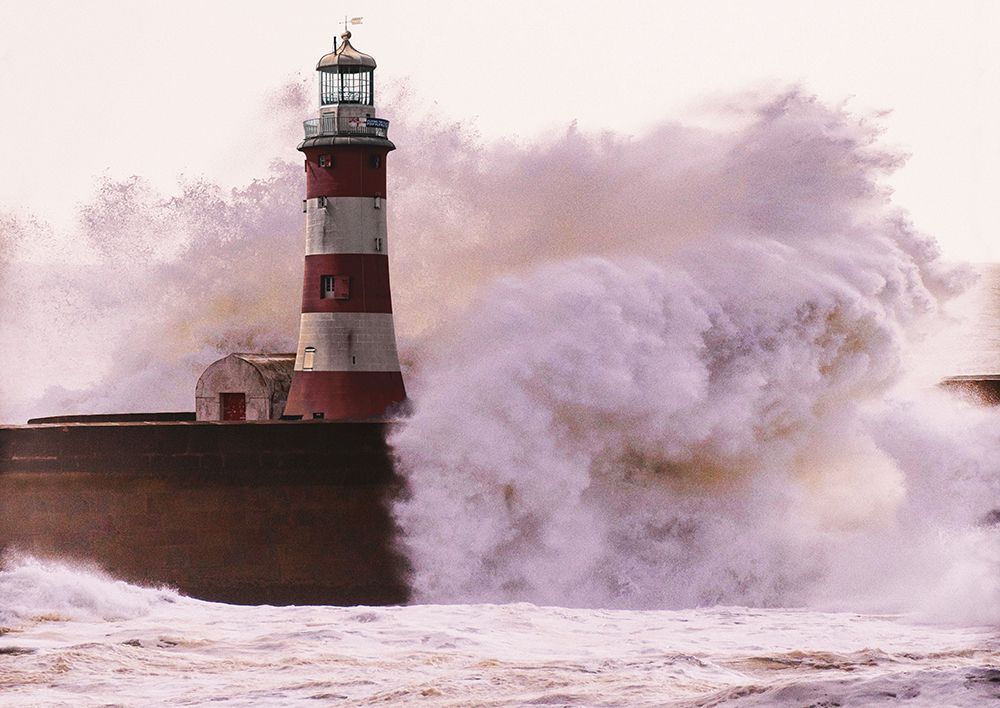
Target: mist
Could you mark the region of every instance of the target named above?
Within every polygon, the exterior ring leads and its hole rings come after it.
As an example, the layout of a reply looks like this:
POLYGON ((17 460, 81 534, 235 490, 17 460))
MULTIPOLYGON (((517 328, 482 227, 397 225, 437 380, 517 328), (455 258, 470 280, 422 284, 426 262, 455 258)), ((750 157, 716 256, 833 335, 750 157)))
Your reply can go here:
MULTIPOLYGON (((736 97, 725 106, 733 127, 711 131, 669 124, 640 138, 582 135, 574 130, 532 146, 496 145, 473 156, 444 200, 463 216, 450 218, 448 271, 429 280, 446 291, 436 311, 455 308, 414 345, 413 416, 390 437, 409 490, 396 508, 419 602, 508 602, 654 609, 729 604, 926 613, 957 612, 949 598, 962 597, 961 611, 992 619, 998 596, 996 532, 982 522, 997 505, 996 414, 955 400, 912 374, 907 365, 952 323, 945 306, 973 282, 969 269, 943 264, 935 240, 916 229, 884 184, 906 157, 883 146, 877 117, 859 117, 795 89, 779 95, 736 97)), ((433 236, 419 231, 406 244, 434 253, 433 236)))

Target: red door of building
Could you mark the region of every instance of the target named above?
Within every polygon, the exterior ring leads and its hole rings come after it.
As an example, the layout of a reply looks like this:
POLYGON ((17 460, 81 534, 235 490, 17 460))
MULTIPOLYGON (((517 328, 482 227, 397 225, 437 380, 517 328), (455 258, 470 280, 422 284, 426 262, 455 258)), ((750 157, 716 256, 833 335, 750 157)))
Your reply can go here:
POLYGON ((246 400, 245 393, 220 393, 220 404, 221 420, 226 421, 241 421, 246 420, 246 400))

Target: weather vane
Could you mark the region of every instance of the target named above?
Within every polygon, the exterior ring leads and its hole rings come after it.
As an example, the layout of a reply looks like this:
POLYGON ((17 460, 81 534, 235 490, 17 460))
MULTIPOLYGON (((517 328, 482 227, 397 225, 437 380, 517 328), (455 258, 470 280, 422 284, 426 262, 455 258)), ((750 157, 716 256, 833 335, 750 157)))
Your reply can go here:
MULTIPOLYGON (((349 17, 345 15, 343 23, 344 31, 342 35, 345 39, 351 36, 348 26, 351 25, 358 25, 363 23, 363 17, 349 17)), ((334 36, 333 45, 333 50, 337 52, 337 38, 334 36)))
POLYGON ((348 32, 348 25, 358 25, 363 23, 363 17, 356 17, 348 18, 345 14, 345 18, 343 23, 345 32, 348 32))

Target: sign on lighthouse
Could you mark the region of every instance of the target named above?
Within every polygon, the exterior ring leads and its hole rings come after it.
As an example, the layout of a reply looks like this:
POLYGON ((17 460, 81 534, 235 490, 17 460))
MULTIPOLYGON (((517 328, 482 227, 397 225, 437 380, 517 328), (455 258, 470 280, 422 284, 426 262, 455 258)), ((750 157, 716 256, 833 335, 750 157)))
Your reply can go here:
POLYGON ((386 184, 386 156, 396 147, 387 138, 389 122, 374 115, 374 58, 356 50, 350 43, 351 32, 345 28, 340 46, 319 60, 320 116, 304 122, 305 138, 297 147, 305 156, 306 185, 305 214, 305 257, 300 331, 292 381, 284 417, 342 420, 378 417, 406 398, 396 347, 389 281, 386 184))

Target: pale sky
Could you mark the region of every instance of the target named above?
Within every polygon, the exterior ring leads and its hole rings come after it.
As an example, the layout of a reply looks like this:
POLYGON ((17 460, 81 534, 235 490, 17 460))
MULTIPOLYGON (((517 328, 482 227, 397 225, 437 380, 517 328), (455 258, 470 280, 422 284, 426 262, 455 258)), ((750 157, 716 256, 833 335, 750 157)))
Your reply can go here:
MULTIPOLYGON (((91 198, 95 178, 141 175, 169 191, 180 174, 236 185, 263 174, 272 156, 300 159, 294 144, 276 145, 254 127, 264 114, 266 95, 294 78, 314 80, 315 61, 328 50, 345 14, 365 17, 352 42, 379 62, 378 79, 405 78, 419 98, 452 120, 474 123, 485 140, 507 137, 528 140, 576 121, 585 130, 609 129, 635 135, 664 120, 692 120, 706 101, 755 88, 798 83, 832 104, 845 100, 855 111, 888 110, 886 142, 913 155, 895 179, 896 201, 910 210, 918 226, 937 237, 949 259, 1000 261, 993 206, 1000 183, 1000 47, 1000 2, 985 0, 920 1, 830 0, 603 2, 254 2, 91 2, 0 0, 0 158, 0 210, 28 210, 60 227, 74 223, 76 205, 91 198)), ((378 113, 396 122, 408 119, 382 103, 378 113)))

